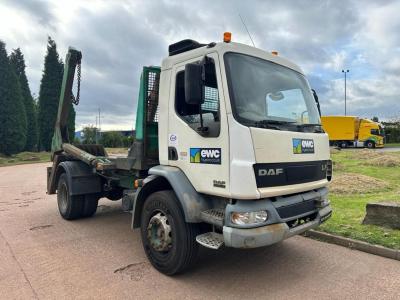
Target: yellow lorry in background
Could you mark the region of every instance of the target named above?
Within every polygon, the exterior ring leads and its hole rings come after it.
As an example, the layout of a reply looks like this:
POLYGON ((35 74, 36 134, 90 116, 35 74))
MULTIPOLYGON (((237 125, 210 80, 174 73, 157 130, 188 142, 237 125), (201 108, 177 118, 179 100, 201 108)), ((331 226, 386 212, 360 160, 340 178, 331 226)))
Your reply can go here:
POLYGON ((353 116, 322 116, 321 119, 324 130, 329 136, 330 146, 337 146, 342 148, 351 147, 355 147, 380 148, 384 146, 384 130, 381 124, 368 119, 361 118, 353 116))

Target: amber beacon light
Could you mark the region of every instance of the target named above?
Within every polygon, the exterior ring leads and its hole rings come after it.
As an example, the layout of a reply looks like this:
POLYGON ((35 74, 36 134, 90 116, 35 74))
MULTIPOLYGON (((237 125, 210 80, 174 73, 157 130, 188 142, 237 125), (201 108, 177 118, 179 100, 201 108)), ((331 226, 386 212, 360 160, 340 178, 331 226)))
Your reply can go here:
POLYGON ((224 32, 223 41, 227 43, 230 43, 231 41, 231 32, 224 32))

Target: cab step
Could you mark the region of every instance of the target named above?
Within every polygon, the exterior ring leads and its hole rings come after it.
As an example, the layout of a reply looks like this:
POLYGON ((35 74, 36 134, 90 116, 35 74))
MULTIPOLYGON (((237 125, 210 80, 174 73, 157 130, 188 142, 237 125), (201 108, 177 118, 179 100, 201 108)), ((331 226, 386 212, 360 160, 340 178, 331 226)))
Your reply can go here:
POLYGON ((196 236, 196 241, 201 245, 208 248, 212 249, 217 250, 224 244, 223 235, 215 232, 209 232, 196 236))
POLYGON ((224 216, 224 209, 209 209, 211 210, 202 211, 200 215, 201 220, 209 224, 211 224, 222 227, 223 226, 224 216))

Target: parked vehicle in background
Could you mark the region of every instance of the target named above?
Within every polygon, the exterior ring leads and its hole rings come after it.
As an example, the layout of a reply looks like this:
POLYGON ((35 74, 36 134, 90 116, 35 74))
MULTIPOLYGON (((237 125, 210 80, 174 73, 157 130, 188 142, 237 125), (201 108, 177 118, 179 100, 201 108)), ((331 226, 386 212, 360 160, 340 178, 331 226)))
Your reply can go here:
POLYGON ((384 128, 380 123, 367 119, 351 116, 322 116, 321 119, 324 130, 329 136, 330 146, 337 146, 342 148, 351 147, 355 147, 380 148, 384 147, 384 128))

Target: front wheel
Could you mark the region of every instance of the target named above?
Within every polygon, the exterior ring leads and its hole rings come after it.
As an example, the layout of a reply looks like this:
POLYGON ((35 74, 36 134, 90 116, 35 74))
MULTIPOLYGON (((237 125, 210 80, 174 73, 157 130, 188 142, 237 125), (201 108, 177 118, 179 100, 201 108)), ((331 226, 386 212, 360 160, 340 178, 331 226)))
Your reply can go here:
POLYGON ((367 148, 371 149, 374 148, 375 148, 375 143, 372 141, 367 141, 366 144, 367 148))
POLYGON ((150 195, 145 201, 142 212, 141 219, 141 233, 142 243, 146 254, 152 265, 161 272, 167 275, 173 275, 183 271, 193 265, 197 257, 198 249, 198 245, 195 240, 196 236, 199 232, 198 225, 185 222, 184 216, 174 192, 169 190, 156 192, 150 195))

